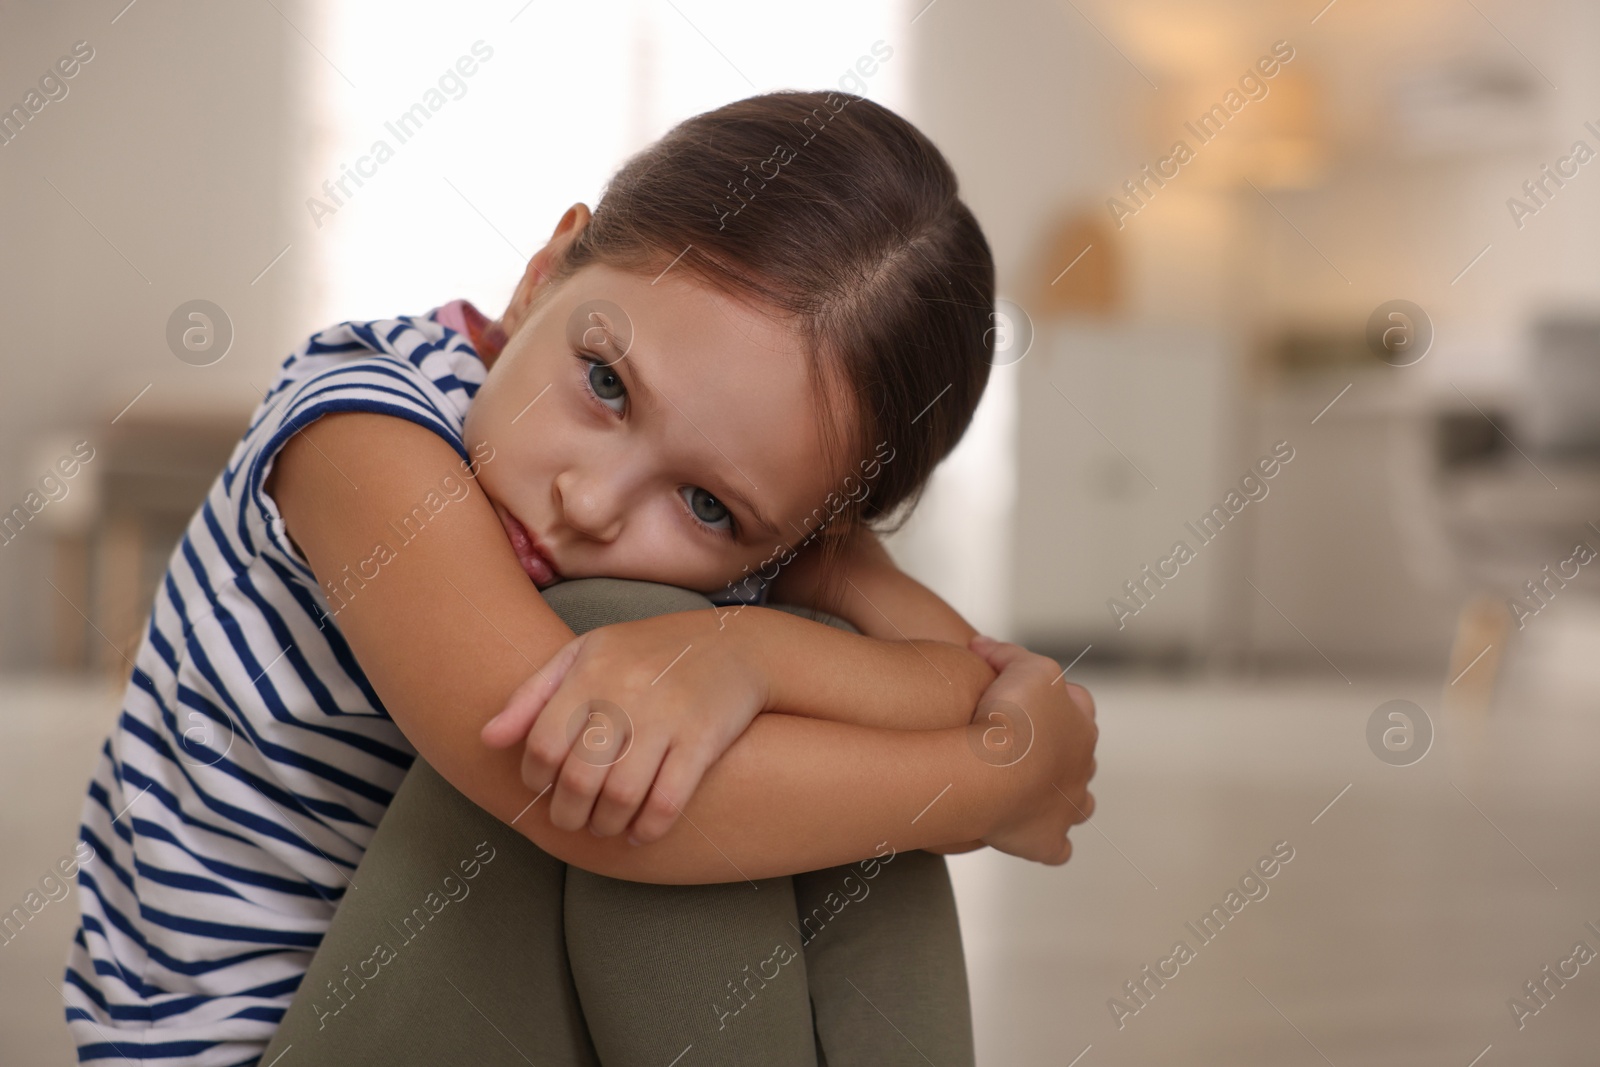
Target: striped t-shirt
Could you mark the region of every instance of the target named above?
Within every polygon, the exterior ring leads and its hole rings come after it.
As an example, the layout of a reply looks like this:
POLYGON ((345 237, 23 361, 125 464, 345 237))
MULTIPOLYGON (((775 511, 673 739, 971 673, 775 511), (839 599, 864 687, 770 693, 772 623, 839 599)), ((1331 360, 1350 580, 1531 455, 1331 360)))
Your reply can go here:
MULTIPOLYGON (((79 876, 80 920, 65 974, 66 1014, 81 1061, 233 1065, 259 1058, 292 998, 371 837, 415 755, 351 654, 309 565, 290 542, 276 504, 262 489, 276 454, 294 433, 326 413, 366 410, 408 419, 444 437, 466 463, 463 419, 487 372, 465 324, 481 317, 458 301, 424 316, 339 324, 315 335, 286 359, 234 451, 173 553, 141 642, 119 716, 88 789, 80 835, 97 857, 79 876)), ((764 601, 763 582, 756 595, 718 595, 713 602, 764 601)))

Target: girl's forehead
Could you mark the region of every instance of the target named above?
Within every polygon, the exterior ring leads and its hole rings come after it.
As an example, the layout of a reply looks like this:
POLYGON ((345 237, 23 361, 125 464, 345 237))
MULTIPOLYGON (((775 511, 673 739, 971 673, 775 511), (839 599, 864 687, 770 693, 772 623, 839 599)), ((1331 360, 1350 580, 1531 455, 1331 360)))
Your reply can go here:
POLYGON ((742 333, 761 332, 776 347, 802 352, 804 340, 798 319, 746 295, 723 291, 684 267, 669 262, 654 272, 627 269, 603 263, 590 263, 576 270, 560 287, 565 297, 564 310, 570 316, 590 304, 610 304, 609 311, 623 317, 621 326, 625 329, 657 321, 690 315, 701 317, 713 313, 705 325, 742 333))
POLYGON ((557 312, 563 316, 568 343, 605 347, 606 359, 625 359, 638 366, 636 373, 666 393, 672 384, 704 390, 758 381, 765 383, 763 391, 803 409, 813 407, 808 375, 810 359, 803 336, 794 320, 769 313, 747 301, 719 291, 686 272, 664 272, 654 278, 597 264, 575 274, 557 312))

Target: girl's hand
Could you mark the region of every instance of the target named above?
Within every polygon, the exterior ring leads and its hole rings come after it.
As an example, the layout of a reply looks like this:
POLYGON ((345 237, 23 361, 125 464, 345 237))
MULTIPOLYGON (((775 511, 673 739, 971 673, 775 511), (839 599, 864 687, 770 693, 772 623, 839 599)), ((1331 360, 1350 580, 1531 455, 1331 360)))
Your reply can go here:
POLYGON ((587 824, 596 835, 613 836, 631 827, 630 840, 640 844, 660 839, 672 826, 705 772, 769 703, 768 682, 739 639, 740 628, 721 628, 716 611, 703 609, 669 614, 593 629, 567 643, 511 696, 504 710, 484 726, 481 737, 492 749, 524 744, 521 779, 538 794, 555 785, 550 801, 550 822, 560 829, 575 830, 587 824))
POLYGON ((1000 730, 1025 732, 1026 747, 1020 756, 997 763, 1002 769, 1023 771, 1025 777, 1011 810, 984 839, 984 843, 1020 857, 1052 865, 1065 864, 1072 851, 1066 835, 1072 826, 1087 821, 1096 806, 1087 786, 1096 769, 1093 753, 1098 737, 1093 699, 1083 687, 1056 681, 1060 674, 1057 662, 1021 647, 977 634, 968 644, 1000 674, 984 693, 972 729, 979 732, 1000 730), (985 714, 985 706, 1004 709, 985 714), (1020 723, 1011 721, 1021 711, 1020 723))

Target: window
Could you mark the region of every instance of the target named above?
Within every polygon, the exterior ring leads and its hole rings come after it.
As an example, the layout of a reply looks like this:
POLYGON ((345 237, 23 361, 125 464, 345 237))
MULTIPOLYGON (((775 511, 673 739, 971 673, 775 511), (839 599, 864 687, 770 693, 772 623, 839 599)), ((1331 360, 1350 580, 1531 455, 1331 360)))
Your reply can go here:
MULTIPOLYGON (((421 312, 457 296, 469 297, 490 315, 502 309, 529 258, 572 202, 595 205, 605 181, 621 162, 685 117, 772 88, 830 88, 881 40, 900 50, 907 21, 898 2, 827 0, 779 8, 720 0, 593 0, 580 5, 544 2, 448 5, 340 0, 325 7, 320 24, 300 23, 311 46, 323 54, 306 93, 318 139, 305 191, 317 322, 421 312)), ((902 111, 906 61, 890 58, 857 91, 902 111)))

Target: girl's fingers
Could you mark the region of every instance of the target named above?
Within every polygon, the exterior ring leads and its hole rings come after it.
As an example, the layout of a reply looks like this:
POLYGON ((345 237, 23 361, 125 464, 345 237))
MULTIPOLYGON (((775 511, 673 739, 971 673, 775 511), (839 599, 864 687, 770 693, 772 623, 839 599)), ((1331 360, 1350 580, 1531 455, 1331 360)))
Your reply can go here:
POLYGON ((585 638, 579 636, 566 644, 541 668, 521 684, 508 700, 504 709, 483 726, 480 737, 490 748, 507 748, 524 740, 551 696, 556 692, 581 650, 585 638))
POLYGON ((982 656, 989 665, 998 672, 1003 672, 1006 667, 1032 655, 1025 647, 1014 643, 994 641, 985 644, 975 638, 971 644, 972 650, 982 656))
POLYGON ((1090 817, 1092 817, 1096 804, 1094 794, 1086 789, 1084 791, 1084 799, 1079 806, 1082 821, 1087 822, 1090 817))
POLYGON ((575 755, 567 759, 561 768, 551 800, 550 820, 557 828, 571 831, 580 829, 588 822, 596 798, 600 793, 610 768, 590 763, 575 755))
POLYGON ((1090 721, 1096 721, 1096 706, 1092 695, 1085 687, 1072 683, 1066 683, 1066 691, 1080 709, 1084 711, 1090 721))
POLYGON ((668 747, 665 735, 651 735, 648 739, 635 735, 632 745, 623 757, 612 765, 590 816, 590 829, 600 836, 611 836, 622 833, 639 813, 661 768, 668 747))
POLYGON ((574 702, 572 688, 562 683, 545 703, 552 713, 538 715, 526 732, 521 770, 523 783, 536 792, 555 782, 586 722, 581 716, 575 718, 570 712, 577 706, 574 702))
POLYGON ((629 830, 629 839, 641 844, 658 840, 670 830, 703 776, 706 766, 688 747, 672 747, 667 753, 661 768, 639 814, 629 830))

